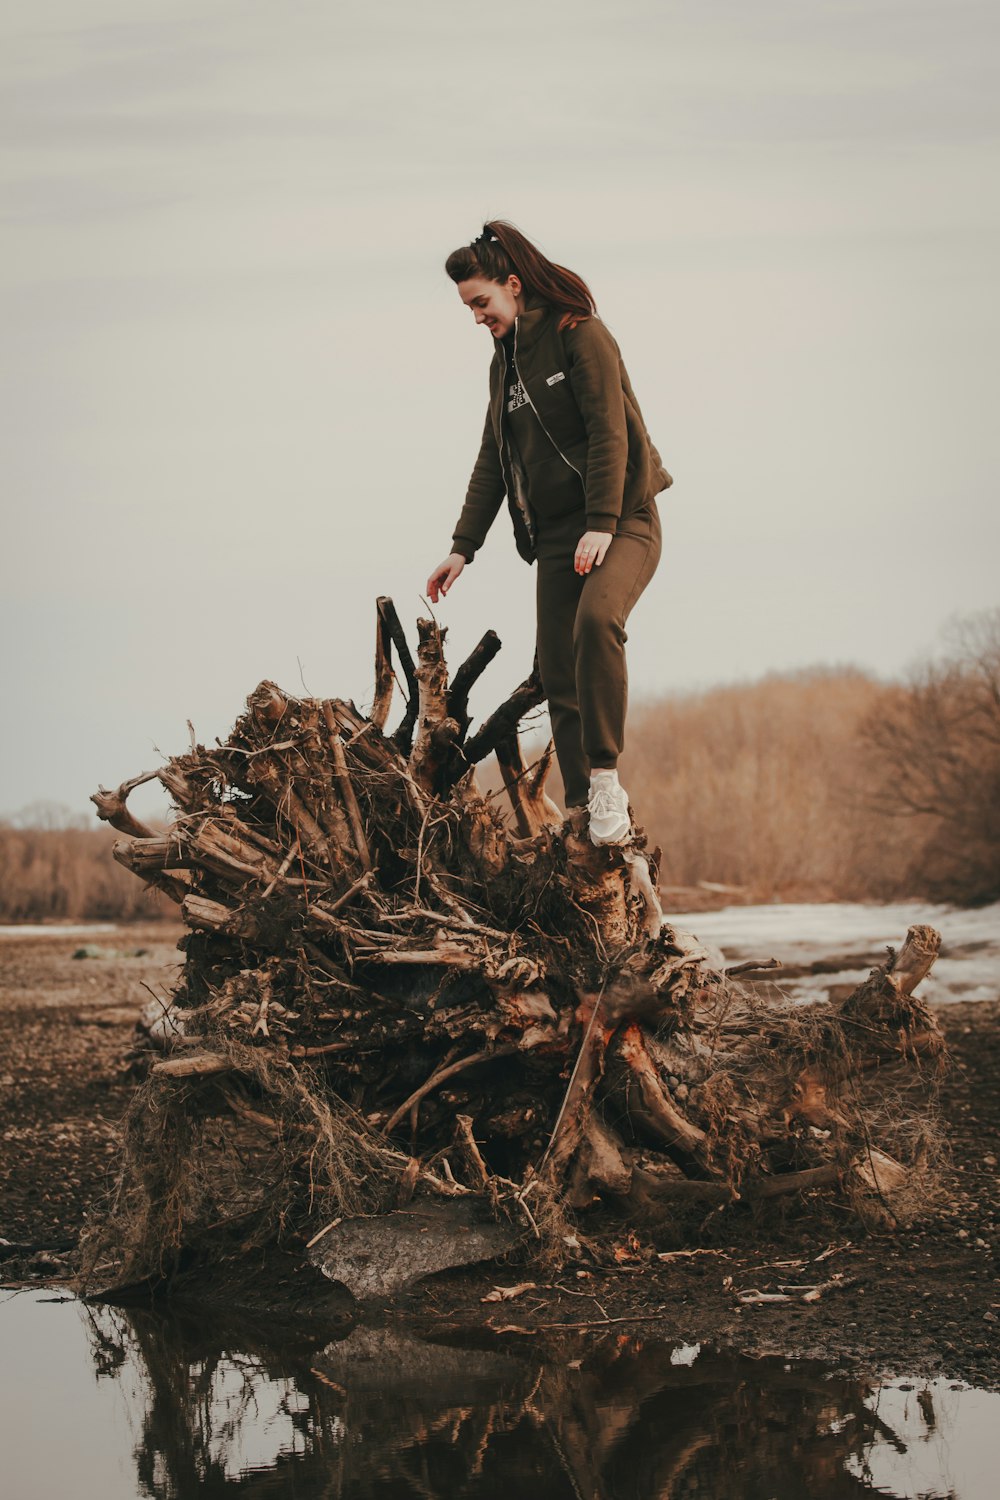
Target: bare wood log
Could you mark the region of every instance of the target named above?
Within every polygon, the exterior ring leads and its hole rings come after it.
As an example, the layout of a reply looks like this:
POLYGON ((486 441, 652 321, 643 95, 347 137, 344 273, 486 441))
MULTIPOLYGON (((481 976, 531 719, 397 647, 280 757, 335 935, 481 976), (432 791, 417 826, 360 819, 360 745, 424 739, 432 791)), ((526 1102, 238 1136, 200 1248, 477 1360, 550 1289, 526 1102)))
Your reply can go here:
POLYGON ((222 826, 210 816, 197 825, 187 825, 179 834, 188 864, 196 863, 223 876, 262 879, 266 881, 278 878, 278 867, 273 859, 257 848, 248 840, 222 826))
POLYGON ((155 1063, 150 1071, 155 1075, 172 1079, 209 1076, 228 1072, 232 1070, 232 1063, 224 1056, 206 1051, 193 1053, 179 1057, 174 1057, 155 1063))
POLYGON ((133 838, 146 839, 155 837, 154 831, 133 816, 127 806, 128 796, 135 788, 159 777, 161 772, 141 773, 123 783, 116 789, 110 790, 102 786, 89 798, 95 805, 98 819, 109 823, 118 831, 133 838))
POLYGON ((375 693, 370 718, 376 729, 382 731, 387 720, 394 688, 394 679, 391 656, 392 640, 387 615, 382 605, 392 602, 383 596, 376 601, 375 693))
POLYGON ((392 740, 387 740, 378 734, 370 720, 363 717, 354 704, 337 698, 326 699, 338 730, 347 748, 365 765, 376 771, 405 771, 405 763, 392 740))
POLYGON ((629 1205, 645 1218, 654 1219, 670 1216, 678 1205, 689 1203, 721 1206, 743 1200, 764 1202, 801 1193, 826 1189, 837 1185, 843 1176, 843 1169, 834 1162, 816 1167, 746 1181, 740 1191, 723 1182, 654 1174, 643 1168, 633 1167, 631 1188, 628 1197, 629 1205))
POLYGON ((478 971, 482 964, 482 955, 459 944, 445 944, 429 949, 412 949, 404 950, 373 948, 368 949, 359 944, 354 950, 358 962, 392 965, 426 965, 451 967, 459 970, 478 971))
POLYGON ((765 1200, 800 1192, 810 1191, 834 1185, 842 1175, 842 1169, 836 1162, 757 1179, 747 1191, 749 1196, 765 1200))
POLYGON ((941 938, 936 930, 924 924, 916 924, 909 929, 901 950, 858 987, 840 1008, 841 1019, 884 1027, 910 1023, 930 1019, 926 1008, 912 998, 914 990, 930 971, 939 953, 941 938))
POLYGON ((175 834, 168 833, 143 837, 123 838, 115 841, 112 852, 115 859, 125 867, 147 879, 165 870, 181 870, 189 868, 192 862, 191 857, 175 834))
POLYGON ((547 1175, 550 1181, 557 1183, 562 1179, 583 1137, 595 1087, 602 1073, 607 1036, 600 1021, 600 997, 593 997, 592 1008, 571 1077, 550 1138, 537 1169, 537 1176, 547 1175))
POLYGON ((333 851, 315 813, 306 803, 300 791, 296 790, 287 774, 269 756, 259 755, 248 762, 244 775, 248 784, 268 797, 279 817, 290 825, 306 850, 314 852, 327 866, 336 871, 340 869, 342 863, 333 851))
POLYGON ((693 1179, 678 1175, 657 1174, 635 1165, 627 1201, 630 1210, 638 1217, 652 1222, 673 1216, 679 1206, 691 1204, 719 1207, 738 1200, 740 1196, 729 1184, 717 1181, 693 1179))
POLYGON ((389 1135, 412 1108, 447 1079, 482 1063, 510 1055, 517 1049, 507 1044, 479 1051, 437 1070, 399 1106, 382 1128, 385 1135, 389 1135))
POLYGON ((465 742, 463 748, 466 761, 470 764, 477 764, 496 748, 497 744, 516 732, 525 715, 545 701, 545 694, 541 682, 536 655, 531 674, 512 692, 508 698, 485 722, 475 734, 465 742))
MULTIPOLYGON (((308 819, 312 818, 322 831, 324 846, 311 845, 319 850, 321 859, 328 864, 332 878, 337 879, 351 872, 354 864, 355 843, 347 816, 335 789, 336 771, 327 738, 329 732, 326 703, 311 701, 307 708, 316 711, 316 722, 307 728, 294 748, 295 760, 284 762, 285 770, 275 765, 271 801, 282 783, 286 784, 295 796, 293 802, 286 796, 284 801, 296 815, 303 805, 308 819)), ((295 823, 298 845, 310 849, 309 837, 295 823)))
POLYGON ((574 901, 590 918, 599 950, 606 962, 613 953, 622 951, 632 943, 636 934, 636 923, 629 907, 625 865, 621 849, 613 847, 594 847, 588 836, 579 834, 571 828, 565 835, 564 842, 567 858, 567 874, 574 901))
POLYGON ((464 739, 471 721, 468 710, 468 699, 471 689, 501 648, 501 641, 495 631, 488 630, 455 673, 447 697, 447 713, 459 726, 459 740, 464 739))
POLYGON ((370 868, 335 899, 326 899, 312 902, 310 906, 310 912, 319 912, 325 917, 332 917, 353 899, 371 884, 372 874, 370 868))
POLYGON ((166 874, 167 870, 184 871, 188 863, 170 835, 159 835, 148 838, 123 838, 116 840, 112 847, 112 857, 126 868, 179 903, 183 901, 190 888, 185 874, 166 874))
POLYGON ((254 690, 247 699, 247 708, 252 718, 269 732, 275 729, 288 711, 289 701, 273 681, 263 680, 254 690))
POLYGON ((258 925, 249 912, 232 908, 192 892, 185 896, 181 904, 181 913, 186 924, 195 930, 239 937, 252 942, 259 934, 258 925))
POLYGON ((354 845, 363 867, 367 871, 372 870, 372 861, 360 809, 347 765, 343 744, 337 729, 330 703, 324 702, 323 710, 336 777, 351 828, 354 845))
POLYGON ((418 711, 419 695, 416 671, 403 628, 391 598, 387 596, 379 596, 377 603, 381 646, 388 660, 390 642, 394 647, 406 681, 407 704, 403 719, 392 737, 392 742, 403 757, 410 755, 414 728, 418 711))
POLYGON ((203 810, 206 804, 205 789, 194 785, 178 760, 172 760, 157 773, 157 778, 178 807, 184 812, 203 810))
POLYGON ((622 848, 622 857, 628 870, 630 886, 638 893, 643 904, 644 914, 643 930, 648 939, 653 939, 659 934, 664 922, 664 915, 651 876, 647 854, 636 849, 622 848))
POLYGON ((774 958, 769 958, 764 960, 750 960, 726 967, 725 971, 726 977, 736 977, 747 974, 774 970, 783 968, 782 961, 774 958))
MULTIPOLYGON (((253 1108, 240 1094, 230 1089, 223 1089, 223 1096, 232 1111, 240 1118, 271 1135, 280 1135, 287 1127, 281 1122, 273 1117, 253 1108)), ((293 1128, 304 1129, 302 1125, 293 1128)))
POLYGON ((493 883, 507 866, 510 850, 506 829, 492 807, 481 795, 476 784, 474 767, 470 769, 452 790, 452 797, 460 812, 460 830, 473 864, 483 884, 493 883))
POLYGON ((941 934, 927 924, 917 924, 909 928, 902 948, 891 965, 890 974, 894 984, 902 994, 909 996, 930 971, 940 952, 941 934))
POLYGON ((684 1117, 669 1097, 646 1048, 641 1028, 634 1023, 625 1028, 618 1042, 619 1053, 636 1078, 647 1118, 666 1145, 680 1147, 706 1168, 709 1164, 706 1133, 684 1117))
POLYGON ((495 746, 496 757, 514 814, 516 827, 521 838, 532 838, 545 829, 558 829, 564 821, 562 813, 545 792, 544 787, 554 748, 551 742, 534 772, 530 771, 524 764, 519 737, 513 732, 495 746))
POLYGON ((568 1200, 573 1207, 586 1208, 601 1193, 619 1199, 628 1198, 632 1185, 633 1169, 624 1159, 622 1142, 600 1117, 596 1110, 591 1110, 587 1117, 568 1193, 568 1200))
POLYGON ((142 774, 123 783, 116 790, 109 790, 101 786, 90 798, 95 805, 98 817, 126 836, 113 845, 112 854, 116 860, 177 902, 182 901, 188 888, 186 879, 164 874, 168 862, 158 863, 151 845, 161 837, 135 817, 127 807, 127 797, 136 787, 159 778, 160 772, 142 774), (150 844, 147 860, 133 845, 136 840, 150 844))
POLYGON ((478 1187, 485 1187, 490 1174, 474 1137, 472 1117, 458 1112, 455 1118, 455 1137, 456 1145, 464 1158, 478 1187))
POLYGON ((317 1046, 295 1046, 289 1049, 289 1056, 295 1058, 310 1058, 342 1053, 356 1053, 359 1049, 359 1045, 354 1039, 347 1041, 340 1041, 317 1046))
POLYGON ((442 647, 447 632, 431 620, 421 618, 418 622, 418 660, 417 677, 419 692, 419 704, 416 739, 408 762, 409 773, 419 788, 433 795, 441 789, 442 768, 456 757, 459 724, 449 716, 447 696, 448 680, 442 647))

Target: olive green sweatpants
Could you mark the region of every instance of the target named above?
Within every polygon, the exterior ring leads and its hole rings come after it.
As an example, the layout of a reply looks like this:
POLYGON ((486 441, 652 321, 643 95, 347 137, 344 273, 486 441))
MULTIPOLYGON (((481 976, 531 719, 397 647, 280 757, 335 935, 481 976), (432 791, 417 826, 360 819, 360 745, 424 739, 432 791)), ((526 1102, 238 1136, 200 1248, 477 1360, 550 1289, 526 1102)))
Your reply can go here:
POLYGON ((627 617, 657 568, 661 550, 661 528, 655 502, 621 522, 601 565, 584 576, 574 571, 575 548, 587 525, 583 513, 541 524, 537 544, 537 639, 539 670, 548 702, 556 753, 564 783, 566 808, 586 805, 591 770, 614 768, 623 749, 628 685, 625 651, 627 617))

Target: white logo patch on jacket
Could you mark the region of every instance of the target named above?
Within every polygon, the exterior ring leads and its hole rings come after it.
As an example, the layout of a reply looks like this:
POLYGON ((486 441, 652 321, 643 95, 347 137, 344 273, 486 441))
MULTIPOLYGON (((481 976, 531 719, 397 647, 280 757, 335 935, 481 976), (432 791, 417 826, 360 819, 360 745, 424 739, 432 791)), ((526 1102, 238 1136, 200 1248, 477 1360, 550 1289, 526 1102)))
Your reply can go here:
POLYGON ((560 371, 547 378, 545 383, 549 386, 552 386, 560 381, 564 380, 565 376, 564 372, 560 371))

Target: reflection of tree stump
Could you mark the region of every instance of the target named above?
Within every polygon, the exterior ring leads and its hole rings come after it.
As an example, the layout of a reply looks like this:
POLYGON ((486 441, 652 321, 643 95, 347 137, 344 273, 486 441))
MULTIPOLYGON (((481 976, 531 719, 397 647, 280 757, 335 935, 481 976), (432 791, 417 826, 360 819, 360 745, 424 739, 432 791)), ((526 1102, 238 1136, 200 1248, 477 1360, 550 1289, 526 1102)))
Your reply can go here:
POLYGON ((118 1374, 134 1392, 136 1491, 154 1496, 212 1494, 252 1497, 274 1494, 400 1495, 509 1494, 680 1496, 771 1493, 829 1500, 882 1493, 860 1478, 881 1443, 899 1455, 938 1439, 931 1391, 918 1393, 919 1436, 894 1430, 879 1409, 877 1381, 810 1363, 702 1352, 691 1365, 674 1362, 675 1349, 648 1337, 611 1336, 549 1347, 520 1337, 515 1354, 500 1341, 491 1345, 435 1344, 399 1325, 357 1327, 323 1345, 311 1330, 252 1324, 219 1326, 176 1310, 166 1317, 148 1309, 97 1307, 87 1314, 95 1367, 106 1377, 118 1374), (252 1469, 241 1460, 249 1444, 256 1455, 252 1469))
POLYGON ((500 645, 490 632, 448 683, 442 628, 421 619, 415 668, 390 600, 379 600, 375 702, 369 718, 345 700, 296 699, 262 682, 225 744, 175 757, 156 774, 174 799, 177 817, 165 835, 146 830, 127 810, 127 794, 147 776, 95 796, 99 814, 122 832, 115 858, 177 899, 189 931, 178 1005, 186 1041, 149 1081, 160 1105, 268 1130, 290 1154, 289 1181, 317 1186, 307 1124, 284 1119, 290 1076, 295 1097, 346 1102, 373 1171, 440 1193, 512 1194, 533 1223, 532 1194, 554 1192, 579 1208, 604 1202, 636 1219, 671 1219, 685 1203, 707 1206, 845 1185, 890 1215, 905 1208, 912 1162, 898 1159, 906 1130, 883 1130, 859 1107, 857 1083, 942 1050, 937 1024, 912 992, 933 963, 939 939, 930 928, 912 928, 905 945, 843 1004, 799 1007, 762 999, 721 972, 719 958, 661 919, 655 889, 657 862, 640 831, 630 848, 594 849, 582 830, 562 821, 544 789, 553 749, 526 768, 516 726, 543 698, 536 672, 471 736, 469 690, 500 645), (513 830, 477 784, 475 767, 494 750, 513 812, 513 830), (409 697, 401 725, 387 735, 396 651, 409 697))

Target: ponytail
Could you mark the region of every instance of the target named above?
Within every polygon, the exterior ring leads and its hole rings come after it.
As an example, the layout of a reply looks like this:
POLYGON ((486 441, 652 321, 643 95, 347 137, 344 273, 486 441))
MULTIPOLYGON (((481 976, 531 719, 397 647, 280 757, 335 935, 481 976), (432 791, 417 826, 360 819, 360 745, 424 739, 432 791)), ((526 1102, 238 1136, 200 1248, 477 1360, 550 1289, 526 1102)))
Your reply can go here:
POLYGON ((477 276, 503 284, 512 273, 519 278, 526 291, 542 299, 562 314, 558 325, 561 330, 595 314, 596 305, 587 284, 575 273, 549 260, 513 225, 501 219, 484 223, 482 234, 469 244, 451 253, 445 263, 446 274, 457 284, 477 276))

